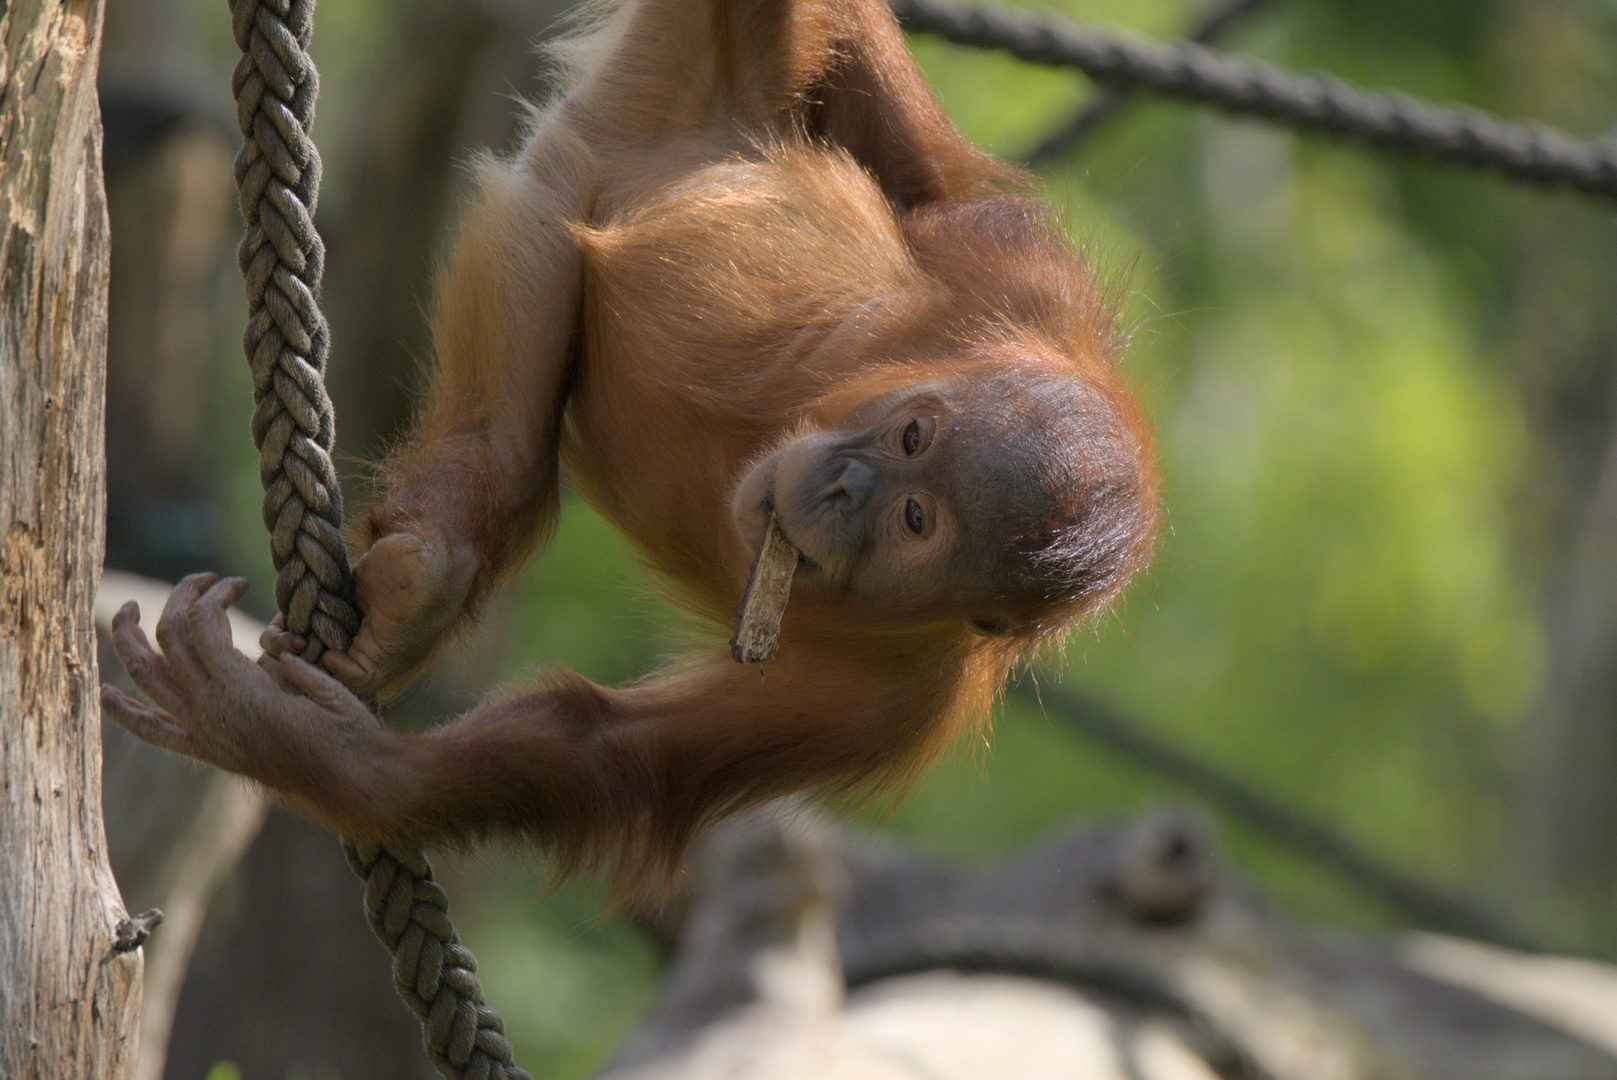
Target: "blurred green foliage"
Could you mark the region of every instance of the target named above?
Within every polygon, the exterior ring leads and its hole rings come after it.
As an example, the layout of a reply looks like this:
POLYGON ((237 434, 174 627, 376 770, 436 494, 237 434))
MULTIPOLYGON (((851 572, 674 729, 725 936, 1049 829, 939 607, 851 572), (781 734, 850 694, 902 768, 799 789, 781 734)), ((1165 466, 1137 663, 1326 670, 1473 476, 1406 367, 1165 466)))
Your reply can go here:
POLYGON ((583 1077, 592 1074, 626 1036, 651 999, 661 962, 652 943, 625 923, 603 916, 605 901, 599 890, 578 884, 547 892, 536 880, 534 868, 518 863, 499 868, 486 866, 464 926, 466 939, 476 954, 486 997, 500 1011, 518 1063, 538 1078, 583 1077))
MULTIPOLYGON (((1138 101, 1043 175, 1074 236, 1123 290, 1132 343, 1124 363, 1156 422, 1167 483, 1168 525, 1155 567, 1121 607, 1038 673, 1116 705, 1220 768, 1342 831, 1395 866, 1512 916, 1529 932, 1563 948, 1617 952, 1617 917, 1518 879, 1525 769, 1548 664, 1547 609, 1577 476, 1576 447, 1558 425, 1568 401, 1602 386, 1599 358, 1614 334, 1611 208, 1573 195, 1516 188, 1494 178, 1386 158, 1160 102, 1138 101)), ((1229 46, 1279 63, 1590 131, 1609 123, 1617 89, 1617 7, 1594 0, 1302 0, 1276 3, 1234 33, 1229 46)), ((620 1035, 649 997, 657 959, 583 890, 540 895, 543 875, 490 873, 466 933, 527 1068, 545 1077, 583 1076, 620 1035)), ((1134 766, 1098 751, 1019 700, 996 718, 991 748, 966 746, 900 806, 869 819, 930 849, 974 856, 1003 851, 1078 815, 1114 816, 1179 794, 1134 766)), ((555 545, 512 586, 500 611, 499 678, 557 662, 609 683, 644 673, 681 640, 681 618, 657 602, 626 542, 571 497, 555 545)), ((949 112, 980 145, 1014 156, 1071 116, 1092 90, 1082 77, 918 38, 914 50, 949 112)), ((1397 921, 1342 880, 1236 823, 1225 823, 1232 862, 1301 917, 1371 926, 1397 921)), ((332 183, 341 183, 345 93, 390 32, 385 4, 328 1, 315 52, 327 75, 321 130, 332 183)), ((1066 0, 1068 13, 1151 36, 1173 35, 1199 8, 1176 0, 1066 0)), ((252 451, 237 434, 224 487, 248 566, 262 563, 252 451)), ((245 375, 228 375, 229 393, 245 395, 245 375)))

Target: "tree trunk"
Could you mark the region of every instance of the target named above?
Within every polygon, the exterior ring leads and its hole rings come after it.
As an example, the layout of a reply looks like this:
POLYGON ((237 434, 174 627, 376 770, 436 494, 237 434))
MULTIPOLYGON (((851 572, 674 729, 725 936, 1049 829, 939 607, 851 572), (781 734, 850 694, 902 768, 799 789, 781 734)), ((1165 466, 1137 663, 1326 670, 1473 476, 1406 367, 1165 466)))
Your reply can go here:
POLYGON ((106 326, 107 222, 100 170, 101 134, 94 87, 103 9, 100 0, 14 0, 0 10, 0 364, 0 784, 0 1076, 19 1080, 52 1077, 128 1077, 135 1062, 142 954, 115 944, 125 914, 108 866, 100 807, 98 679, 92 609, 102 555, 103 496, 102 409, 106 326))

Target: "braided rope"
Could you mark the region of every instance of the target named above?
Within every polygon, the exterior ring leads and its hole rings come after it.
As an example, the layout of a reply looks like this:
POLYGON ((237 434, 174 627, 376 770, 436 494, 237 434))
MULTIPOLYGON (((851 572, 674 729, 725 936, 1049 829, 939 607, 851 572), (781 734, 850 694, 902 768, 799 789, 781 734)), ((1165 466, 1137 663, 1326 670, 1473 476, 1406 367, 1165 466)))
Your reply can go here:
POLYGON ((1256 61, 1230 59, 1184 40, 1163 46, 1132 42, 1046 16, 933 0, 891 0, 893 8, 907 29, 933 33, 959 45, 1001 49, 1025 61, 1048 66, 1075 67, 1098 82, 1121 87, 1142 88, 1184 100, 1211 105, 1232 114, 1264 117, 1296 127, 1360 140, 1376 147, 1400 150, 1459 165, 1491 170, 1513 179, 1542 184, 1559 184, 1617 200, 1617 145, 1578 140, 1542 125, 1506 122, 1466 106, 1434 107, 1399 94, 1362 91, 1328 75, 1299 76, 1256 61))
POLYGON ((277 575, 275 595, 288 629, 310 640, 305 658, 314 661, 324 649, 345 650, 360 626, 342 532, 341 492, 330 456, 334 438, 333 409, 323 383, 330 335, 317 301, 325 251, 313 223, 321 170, 319 154, 306 133, 313 120, 319 79, 305 50, 311 31, 313 4, 310 0, 233 0, 232 11, 234 38, 243 53, 232 78, 239 125, 245 140, 234 165, 247 230, 237 250, 250 306, 243 344, 253 377, 255 406, 251 427, 265 493, 262 511, 277 575))
MULTIPOLYGON (((325 251, 313 223, 321 170, 320 157, 309 136, 318 88, 317 72, 306 51, 312 28, 314 0, 231 0, 234 37, 243 54, 231 80, 244 144, 235 161, 235 174, 247 230, 237 251, 250 305, 243 345, 253 376, 255 406, 251 427, 265 493, 263 511, 277 573, 276 600, 290 630, 308 638, 305 659, 313 661, 326 649, 346 650, 360 624, 341 526, 341 493, 330 455, 334 440, 334 412, 323 382, 330 335, 317 301, 325 251)), ((452 1080, 532 1080, 514 1065, 500 1016, 484 1003, 472 953, 461 945, 448 913, 448 902, 423 853, 344 841, 347 862, 365 882, 365 914, 373 931, 392 953, 395 988, 422 1023, 425 1051, 441 1075, 452 1080)))
POLYGON ((473 954, 461 944, 448 914, 448 897, 433 879, 430 866, 421 851, 402 852, 375 843, 344 843, 345 854, 355 873, 365 879, 365 912, 372 929, 394 955, 393 970, 395 989, 422 1024, 426 1051, 440 1075, 457 1080, 531 1080, 528 1073, 512 1065, 512 1049, 505 1037, 502 1019, 483 999, 473 954))
MULTIPOLYGON (((1100 91, 1068 120, 1052 131, 1022 155, 1022 161, 1030 167, 1046 163, 1072 148, 1121 111, 1129 102, 1128 92, 1120 88, 1108 87, 1100 91)), ((1185 39, 1201 45, 1213 45, 1242 21, 1268 6, 1273 0, 1223 0, 1202 14, 1182 35, 1185 39)))

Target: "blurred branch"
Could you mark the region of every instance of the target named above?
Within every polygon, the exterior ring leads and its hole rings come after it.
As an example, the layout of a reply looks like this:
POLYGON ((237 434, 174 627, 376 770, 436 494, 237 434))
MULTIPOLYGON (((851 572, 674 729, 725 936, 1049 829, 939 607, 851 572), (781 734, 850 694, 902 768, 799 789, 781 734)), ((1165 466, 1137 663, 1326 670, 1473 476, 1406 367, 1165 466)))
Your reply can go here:
POLYGON ((1390 867, 1326 824, 1305 817, 1241 781, 1196 758, 1102 704, 1043 685, 1036 694, 1020 689, 1021 697, 1076 732, 1137 765, 1182 786, 1271 839, 1331 869, 1361 889, 1425 927, 1524 951, 1543 952, 1544 946, 1468 902, 1449 896, 1390 867))
POLYGON ((1617 517, 1617 424, 1611 425, 1584 516, 1570 549, 1569 567, 1550 618, 1550 667, 1534 727, 1541 740, 1534 795, 1529 804, 1537 818, 1527 848, 1563 882, 1586 895, 1597 905, 1609 905, 1617 850, 1612 831, 1617 825, 1617 789, 1611 781, 1617 766, 1617 728, 1612 719, 1617 697, 1617 517))
MULTIPOLYGON (((1071 149, 1124 109, 1132 98, 1127 91, 1104 87, 1071 118, 1046 136, 1023 155, 1023 162, 1030 166, 1040 166, 1071 149)), ((1198 21, 1183 35, 1186 39, 1202 45, 1214 44, 1244 19, 1266 7, 1272 0, 1224 0, 1204 12, 1198 21)))

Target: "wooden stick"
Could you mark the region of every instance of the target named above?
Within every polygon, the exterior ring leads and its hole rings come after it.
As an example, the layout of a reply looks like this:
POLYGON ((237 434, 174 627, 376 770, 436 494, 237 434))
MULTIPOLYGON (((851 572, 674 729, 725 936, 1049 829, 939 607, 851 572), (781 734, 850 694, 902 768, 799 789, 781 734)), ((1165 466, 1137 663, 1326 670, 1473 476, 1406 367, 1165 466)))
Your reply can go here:
POLYGON ((772 514, 764 543, 753 563, 745 590, 737 607, 736 630, 731 642, 732 657, 739 663, 756 663, 770 659, 776 654, 779 629, 800 554, 780 529, 772 514))

